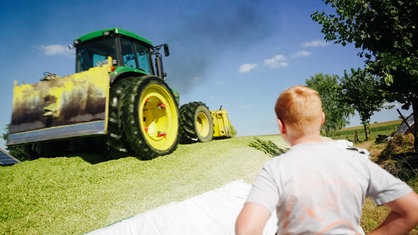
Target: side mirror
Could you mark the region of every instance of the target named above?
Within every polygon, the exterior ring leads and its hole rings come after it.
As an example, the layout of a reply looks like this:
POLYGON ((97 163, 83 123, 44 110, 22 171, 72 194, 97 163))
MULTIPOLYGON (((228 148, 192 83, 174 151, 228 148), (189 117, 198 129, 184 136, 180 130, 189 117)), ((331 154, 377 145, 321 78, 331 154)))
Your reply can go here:
POLYGON ((170 55, 168 44, 164 44, 164 53, 166 57, 170 55))

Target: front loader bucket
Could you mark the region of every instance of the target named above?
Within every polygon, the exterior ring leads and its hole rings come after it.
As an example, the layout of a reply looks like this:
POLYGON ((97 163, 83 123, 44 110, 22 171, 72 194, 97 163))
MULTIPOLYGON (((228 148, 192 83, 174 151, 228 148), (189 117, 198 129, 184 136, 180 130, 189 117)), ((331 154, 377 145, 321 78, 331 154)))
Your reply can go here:
POLYGON ((15 82, 14 87, 12 119, 9 130, 7 145, 11 145, 84 136, 100 134, 106 134, 107 126, 107 119, 109 96, 109 74, 111 71, 111 64, 107 64, 100 67, 95 67, 84 72, 78 73, 63 77, 57 77, 46 79, 34 84, 25 84, 19 85, 15 82))

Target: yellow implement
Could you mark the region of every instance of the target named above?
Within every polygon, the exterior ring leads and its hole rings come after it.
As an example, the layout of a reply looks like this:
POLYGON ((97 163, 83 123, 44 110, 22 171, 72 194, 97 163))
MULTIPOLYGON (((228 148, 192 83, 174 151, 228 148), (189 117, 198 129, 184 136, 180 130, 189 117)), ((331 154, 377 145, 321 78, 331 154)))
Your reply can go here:
POLYGON ((220 110, 211 111, 211 113, 213 121, 213 127, 214 125, 213 132, 213 137, 216 138, 220 138, 224 137, 224 138, 228 137, 232 137, 232 128, 231 123, 228 116, 227 110, 223 109, 218 109, 220 110))

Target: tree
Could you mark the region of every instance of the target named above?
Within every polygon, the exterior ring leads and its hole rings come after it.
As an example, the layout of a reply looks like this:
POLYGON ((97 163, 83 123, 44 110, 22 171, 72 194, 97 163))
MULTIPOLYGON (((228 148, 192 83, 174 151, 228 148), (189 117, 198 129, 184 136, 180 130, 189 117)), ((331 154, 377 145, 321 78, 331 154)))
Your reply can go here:
POLYGON ((344 76, 340 78, 340 83, 342 87, 342 100, 355 109, 359 114, 361 122, 364 128, 365 136, 365 140, 369 140, 368 131, 368 127, 370 123, 370 119, 374 112, 380 111, 384 106, 384 101, 383 94, 379 88, 379 81, 377 81, 373 75, 369 73, 365 70, 359 68, 356 70, 351 68, 351 74, 347 73, 347 71, 344 71, 344 76))
MULTIPOLYGON (((324 37, 327 41, 333 41, 344 46, 349 43, 354 43, 355 47, 361 49, 360 56, 366 58, 365 62, 371 70, 373 74, 380 78, 380 82, 386 93, 386 97, 388 101, 397 101, 404 104, 404 108, 409 108, 412 104, 412 108, 416 124, 418 120, 418 24, 418 1, 404 0, 323 0, 325 4, 329 4, 336 10, 336 14, 327 14, 324 12, 316 12, 311 15, 312 19, 322 25, 322 30, 324 37)), ((418 125, 415 125, 414 132, 415 139, 414 143, 415 151, 418 151, 418 140, 417 135, 418 129, 418 125)))
POLYGON ((349 124, 349 117, 354 114, 354 109, 345 103, 340 99, 341 95, 341 86, 338 82, 339 78, 337 75, 330 75, 319 73, 306 80, 306 85, 311 88, 319 92, 323 106, 323 110, 326 116, 324 125, 323 126, 323 130, 327 136, 331 136, 334 131, 342 128, 349 124))

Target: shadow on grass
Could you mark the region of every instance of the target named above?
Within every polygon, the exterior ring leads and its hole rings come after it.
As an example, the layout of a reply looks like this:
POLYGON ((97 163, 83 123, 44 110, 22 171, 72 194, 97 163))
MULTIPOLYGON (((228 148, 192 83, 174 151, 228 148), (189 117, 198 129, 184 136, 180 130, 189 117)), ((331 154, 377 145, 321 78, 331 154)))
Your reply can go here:
POLYGON ((143 160, 137 157, 125 155, 118 155, 106 153, 100 152, 102 153, 88 152, 84 153, 80 152, 81 153, 73 154, 72 155, 72 156, 77 157, 79 157, 85 161, 91 164, 97 164, 109 161, 117 160, 130 157, 133 157, 139 161, 145 161, 147 160, 143 160))
MULTIPOLYGON (((86 162, 90 163, 91 164, 97 164, 102 163, 107 161, 116 160, 127 157, 129 156, 110 155, 110 154, 103 151, 89 151, 81 152, 61 151, 57 151, 57 152, 46 154, 41 155, 43 156, 37 156, 25 155, 25 157, 20 157, 19 161, 23 162, 28 161, 33 161, 39 159, 51 159, 64 157, 65 158, 80 158, 86 162)), ((2 165, 0 164, 2 166, 8 166, 6 165, 2 165)))
POLYGON ((78 155, 74 155, 74 157, 77 156, 84 160, 85 161, 91 164, 96 164, 104 162, 111 160, 115 160, 113 159, 109 159, 105 154, 87 153, 79 153, 78 155))

